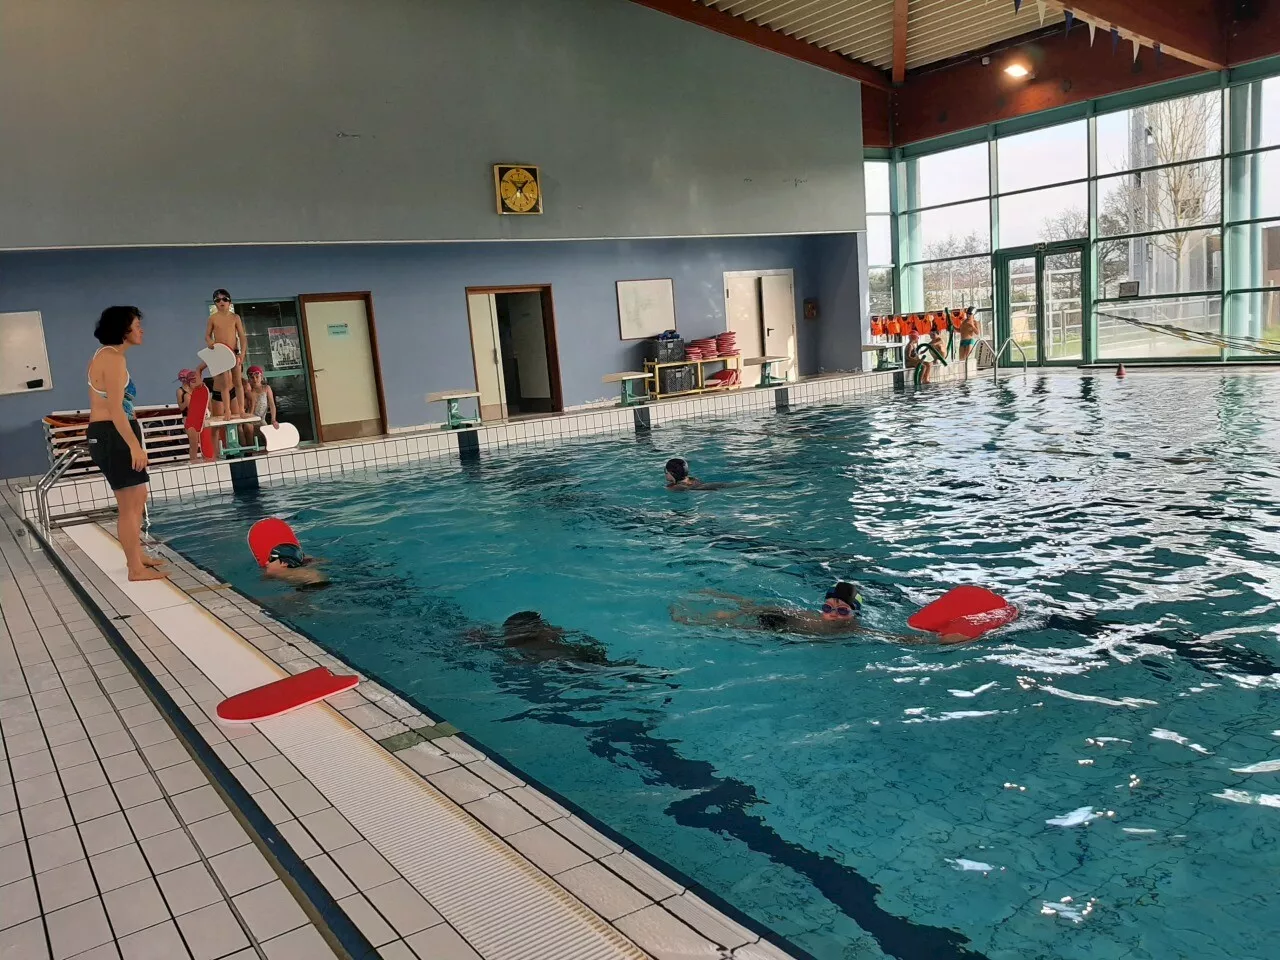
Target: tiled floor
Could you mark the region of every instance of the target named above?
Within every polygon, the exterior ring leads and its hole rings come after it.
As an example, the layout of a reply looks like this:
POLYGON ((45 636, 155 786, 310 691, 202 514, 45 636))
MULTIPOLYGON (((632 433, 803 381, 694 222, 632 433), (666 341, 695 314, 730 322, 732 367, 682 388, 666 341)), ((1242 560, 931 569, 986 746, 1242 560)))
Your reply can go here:
MULTIPOLYGON (((326 704, 255 725, 223 725, 212 711, 221 697, 318 664, 349 669, 176 555, 173 585, 127 584, 114 541, 95 525, 57 532, 58 553, 228 770, 378 956, 392 960, 554 960, 558 957, 715 958, 779 960, 788 956, 530 787, 406 702, 370 681, 326 704)), ((110 938, 77 950, 104 948, 107 957, 118 939, 124 957, 237 957, 322 957, 331 955, 312 924, 221 797, 41 554, 26 550, 13 513, 0 506, 7 524, 5 557, 20 568, 5 583, 5 609, 22 598, 33 624, 67 608, 50 630, 73 623, 90 638, 82 669, 103 688, 93 707, 109 720, 84 720, 90 750, 65 754, 68 762, 98 756, 105 782, 77 769, 71 813, 107 830, 91 832, 82 859, 100 858, 111 878, 85 894, 99 898, 110 938), (130 954, 124 944, 132 936, 142 944, 130 954)), ((39 902, 23 911, 0 890, 0 936, 40 934, 61 908, 39 902)), ((17 764, 35 780, 43 775, 34 760, 17 764)), ((65 869, 54 851, 45 871, 65 869)))
POLYGON ((8 505, 0 505, 0 783, 0 958, 8 960, 212 960, 309 960, 334 956, 322 936, 154 706, 138 682, 41 551, 35 551, 8 505))

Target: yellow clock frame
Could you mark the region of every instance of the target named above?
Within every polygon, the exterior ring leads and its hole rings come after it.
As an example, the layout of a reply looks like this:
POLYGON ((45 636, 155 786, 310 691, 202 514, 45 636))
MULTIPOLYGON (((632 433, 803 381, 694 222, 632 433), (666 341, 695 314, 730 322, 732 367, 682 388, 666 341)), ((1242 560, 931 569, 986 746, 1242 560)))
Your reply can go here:
POLYGON ((526 215, 541 214, 543 210, 543 201, 538 167, 533 165, 509 164, 494 164, 493 168, 497 211, 499 215, 526 215))

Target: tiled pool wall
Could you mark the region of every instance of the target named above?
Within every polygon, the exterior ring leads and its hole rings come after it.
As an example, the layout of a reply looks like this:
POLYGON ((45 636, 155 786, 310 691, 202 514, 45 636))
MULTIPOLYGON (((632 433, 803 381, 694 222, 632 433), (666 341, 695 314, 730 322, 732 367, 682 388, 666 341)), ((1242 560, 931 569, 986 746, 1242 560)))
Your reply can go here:
MULTIPOLYGON (((415 433, 400 432, 374 440, 347 442, 232 461, 151 469, 151 498, 152 502, 243 490, 430 459, 468 461, 491 451, 521 445, 543 445, 605 434, 643 432, 671 423, 728 416, 791 410, 869 394, 911 388, 907 371, 896 370, 813 378, 781 385, 661 401, 632 407, 586 408, 548 417, 504 422, 469 429, 449 431, 425 425, 415 433)), ((115 501, 103 478, 97 476, 58 483, 48 493, 50 518, 66 518, 113 507, 115 501)), ((973 359, 966 363, 942 367, 940 382, 964 381, 978 372, 973 359)), ((37 514, 34 486, 20 490, 23 514, 33 520, 37 514)))

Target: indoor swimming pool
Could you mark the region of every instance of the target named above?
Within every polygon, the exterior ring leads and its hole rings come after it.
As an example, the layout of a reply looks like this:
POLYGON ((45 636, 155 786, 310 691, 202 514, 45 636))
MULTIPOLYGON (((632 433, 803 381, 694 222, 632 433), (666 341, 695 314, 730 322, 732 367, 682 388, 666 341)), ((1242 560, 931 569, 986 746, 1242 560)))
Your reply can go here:
POLYGON ((487 453, 478 464, 430 462, 261 490, 256 496, 167 502, 155 509, 155 534, 336 654, 447 720, 595 818, 819 960, 995 958, 1234 958, 1274 956, 1280 929, 1280 647, 1280 519, 1280 378, 1246 372, 1145 374, 1118 381, 1110 371, 1019 376, 778 413, 674 424, 653 431, 487 453), (673 621, 672 611, 718 604, 705 590, 813 610, 836 579, 859 583, 868 626, 906 634, 906 617, 956 583, 994 588, 1025 610, 1019 622, 973 645, 950 648, 858 637, 830 642, 673 621), (303 593, 263 581, 244 541, 250 523, 270 514, 289 516, 306 550, 326 559, 332 587, 303 593), (565 629, 564 643, 524 652, 503 645, 502 622, 525 610, 565 629), (669 456, 687 456, 696 477, 742 484, 717 492, 667 492, 661 468, 669 456))

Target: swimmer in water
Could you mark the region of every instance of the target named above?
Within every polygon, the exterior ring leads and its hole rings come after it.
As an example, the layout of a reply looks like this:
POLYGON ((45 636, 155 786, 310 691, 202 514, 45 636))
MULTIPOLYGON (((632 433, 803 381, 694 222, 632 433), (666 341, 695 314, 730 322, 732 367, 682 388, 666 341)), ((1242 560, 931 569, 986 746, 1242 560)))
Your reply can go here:
POLYGON ((666 462, 665 469, 666 489, 673 491, 685 490, 704 491, 712 491, 732 488, 738 484, 718 483, 706 483, 689 474, 689 464, 682 458, 672 458, 666 462))
POLYGON ((272 548, 263 572, 266 577, 283 581, 301 589, 316 588, 328 585, 329 580, 315 565, 322 562, 317 558, 304 555, 299 546, 294 543, 282 543, 272 548))
POLYGON ((594 638, 583 635, 574 640, 564 628, 548 623, 537 611, 522 611, 509 616, 502 625, 501 633, 496 636, 487 628, 470 631, 466 637, 472 641, 494 643, 518 654, 521 659, 538 662, 556 661, 566 663, 606 666, 610 664, 605 648, 594 638))
POLYGON ((711 591, 703 591, 709 595, 732 601, 737 605, 736 609, 716 611, 709 615, 692 614, 671 608, 672 619, 682 624, 728 626, 741 629, 815 637, 835 637, 867 632, 856 617, 862 607, 862 597, 853 583, 841 581, 828 590, 819 611, 801 610, 761 604, 738 596, 711 591))

